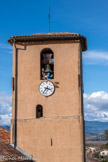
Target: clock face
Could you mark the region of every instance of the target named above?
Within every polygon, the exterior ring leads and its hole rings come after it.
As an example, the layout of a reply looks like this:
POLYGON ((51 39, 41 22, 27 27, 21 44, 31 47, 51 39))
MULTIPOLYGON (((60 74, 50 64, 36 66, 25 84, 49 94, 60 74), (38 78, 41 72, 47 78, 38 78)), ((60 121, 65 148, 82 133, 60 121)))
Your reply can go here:
POLYGON ((54 93, 55 87, 54 89, 54 84, 52 82, 48 81, 45 81, 41 83, 39 87, 39 90, 41 94, 47 97, 48 96, 52 95, 54 93))

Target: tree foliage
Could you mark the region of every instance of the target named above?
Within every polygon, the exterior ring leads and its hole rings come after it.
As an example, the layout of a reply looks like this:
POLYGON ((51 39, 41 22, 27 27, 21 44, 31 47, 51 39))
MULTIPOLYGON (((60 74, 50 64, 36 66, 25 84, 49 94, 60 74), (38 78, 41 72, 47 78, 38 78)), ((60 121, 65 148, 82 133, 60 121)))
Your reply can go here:
POLYGON ((108 140, 108 129, 106 129, 104 133, 105 135, 106 140, 108 140))
POLYGON ((95 152, 93 155, 94 158, 99 158, 99 156, 100 152, 95 152))

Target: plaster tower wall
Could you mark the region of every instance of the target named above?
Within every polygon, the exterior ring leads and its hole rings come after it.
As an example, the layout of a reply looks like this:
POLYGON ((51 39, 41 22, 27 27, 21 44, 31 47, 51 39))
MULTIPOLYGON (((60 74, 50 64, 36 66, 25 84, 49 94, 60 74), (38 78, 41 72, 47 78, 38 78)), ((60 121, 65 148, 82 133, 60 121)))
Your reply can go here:
MULTIPOLYGON (((84 162, 84 148, 83 125, 83 118, 82 95, 82 50, 81 43, 78 39, 77 41, 64 41, 60 42, 56 41, 49 41, 31 44, 21 45, 16 44, 17 52, 17 74, 18 72, 17 79, 17 146, 21 149, 33 156, 36 160, 36 162, 84 162), (41 51, 46 48, 50 48, 54 54, 54 80, 51 80, 54 84, 56 88, 54 94, 48 97, 43 96, 39 91, 39 86, 42 81, 44 81, 40 79, 40 55, 41 51), (43 106, 43 117, 39 118, 36 118, 36 106, 39 104, 43 106)), ((14 137, 13 133, 14 129, 13 127, 15 110, 15 91, 13 91, 13 103, 11 131, 11 143, 13 143, 14 137)), ((15 77, 15 46, 13 49, 13 77, 15 77)))

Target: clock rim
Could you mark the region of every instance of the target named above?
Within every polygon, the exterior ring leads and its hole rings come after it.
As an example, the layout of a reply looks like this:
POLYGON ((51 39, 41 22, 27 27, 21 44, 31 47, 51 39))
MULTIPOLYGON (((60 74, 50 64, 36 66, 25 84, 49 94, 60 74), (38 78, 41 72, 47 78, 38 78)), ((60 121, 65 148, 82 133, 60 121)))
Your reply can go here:
POLYGON ((49 80, 45 80, 47 81, 42 81, 39 85, 39 90, 40 94, 46 97, 48 97, 54 94, 55 90, 55 87, 53 82, 49 80), (49 82, 53 84, 54 88, 54 89, 53 93, 47 96, 43 95, 40 91, 40 85, 44 82, 49 82))

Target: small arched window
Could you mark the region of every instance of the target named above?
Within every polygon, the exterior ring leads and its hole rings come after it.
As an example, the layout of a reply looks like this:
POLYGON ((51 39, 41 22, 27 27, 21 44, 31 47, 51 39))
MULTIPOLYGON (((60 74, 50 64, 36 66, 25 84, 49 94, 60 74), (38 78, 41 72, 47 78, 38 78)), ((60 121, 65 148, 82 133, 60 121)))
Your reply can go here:
POLYGON ((54 54, 52 50, 48 48, 46 48, 41 51, 40 62, 41 66, 39 67, 41 67, 40 72, 40 79, 43 80, 47 79, 48 80, 53 80, 54 78, 54 54))
POLYGON ((37 105, 36 108, 36 118, 44 117, 43 116, 43 109, 42 105, 37 105))

